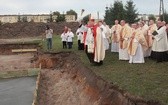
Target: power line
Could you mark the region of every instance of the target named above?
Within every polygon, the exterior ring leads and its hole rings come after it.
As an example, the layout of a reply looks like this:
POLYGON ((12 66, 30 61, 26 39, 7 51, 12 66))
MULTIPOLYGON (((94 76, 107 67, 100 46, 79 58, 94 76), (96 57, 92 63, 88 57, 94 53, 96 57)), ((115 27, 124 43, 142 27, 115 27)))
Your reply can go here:
POLYGON ((163 16, 163 20, 165 20, 164 15, 164 4, 163 0, 160 0, 160 6, 159 13, 159 17, 163 16))

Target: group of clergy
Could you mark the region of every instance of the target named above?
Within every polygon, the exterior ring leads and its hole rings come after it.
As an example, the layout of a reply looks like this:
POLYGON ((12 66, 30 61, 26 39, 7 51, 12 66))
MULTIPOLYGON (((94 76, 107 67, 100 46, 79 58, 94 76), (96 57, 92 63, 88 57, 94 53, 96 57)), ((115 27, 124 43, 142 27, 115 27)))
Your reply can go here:
POLYGON ((85 26, 83 22, 84 21, 80 21, 80 24, 78 29, 76 33, 78 38, 78 50, 85 50, 86 54, 89 59, 89 60, 92 65, 99 66, 103 64, 103 61, 105 57, 105 52, 108 48, 109 50, 109 40, 110 30, 109 32, 110 28, 104 23, 106 22, 101 21, 95 22, 95 19, 90 19, 88 23, 85 26))
POLYGON ((143 21, 138 22, 130 25, 123 20, 120 21, 120 25, 118 20, 115 20, 115 24, 111 29, 111 35, 112 33, 111 40, 112 38, 111 52, 119 52, 119 60, 129 60, 129 63, 145 63, 144 57, 148 57, 153 59, 157 61, 158 62, 168 61, 168 41, 166 29, 167 29, 166 24, 164 21, 157 21, 157 24, 152 20, 149 21, 149 26, 143 21))
POLYGON ((119 60, 128 60, 130 64, 131 63, 145 63, 144 57, 149 57, 156 60, 157 62, 168 61, 168 42, 166 29, 166 25, 164 21, 157 21, 157 24, 152 20, 149 21, 149 26, 143 21, 131 24, 125 22, 127 21, 123 20, 119 21, 115 19, 115 25, 113 25, 111 29, 109 27, 105 22, 101 21, 95 22, 95 20, 94 19, 90 19, 88 23, 89 24, 84 25, 83 21, 80 21, 80 24, 78 29, 76 33, 78 37, 78 50, 85 50, 86 53, 92 65, 102 65, 105 57, 105 51, 109 49, 110 42, 111 44, 111 52, 118 52, 119 54, 119 60))

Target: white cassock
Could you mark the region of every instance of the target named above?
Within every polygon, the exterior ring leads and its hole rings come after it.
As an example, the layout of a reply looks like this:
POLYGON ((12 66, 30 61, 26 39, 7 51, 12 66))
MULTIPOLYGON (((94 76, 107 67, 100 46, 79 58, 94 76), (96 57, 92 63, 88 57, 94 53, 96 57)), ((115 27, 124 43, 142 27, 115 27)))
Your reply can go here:
POLYGON ((94 57, 94 61, 99 63, 100 62, 104 60, 105 56, 105 52, 104 43, 104 39, 102 33, 102 31, 100 27, 97 27, 96 32, 96 41, 95 46, 94 57))
POLYGON ((76 32, 77 38, 78 41, 79 39, 81 43, 82 36, 81 32, 81 28, 78 28, 76 32))
POLYGON ((121 30, 120 35, 122 32, 122 37, 124 40, 122 44, 121 45, 121 41, 119 44, 119 60, 129 60, 129 56, 127 47, 130 35, 131 35, 131 29, 127 24, 123 26, 121 30), (123 46, 123 48, 120 47, 121 46, 123 46))
POLYGON ((112 40, 111 45, 111 52, 119 52, 119 44, 118 39, 119 41, 119 36, 121 28, 122 27, 118 24, 119 25, 114 25, 111 29, 112 36, 111 37, 111 42, 112 40), (114 33, 115 30, 115 35, 114 33))
POLYGON ((111 30, 108 25, 105 25, 106 29, 106 37, 108 41, 108 43, 111 43, 110 36, 111 38, 111 30))
POLYGON ((113 42, 112 40, 111 48, 111 52, 119 52, 119 43, 113 42))
POLYGON ((85 45, 89 46, 88 47, 87 51, 88 49, 88 53, 94 53, 94 43, 95 45, 94 40, 93 34, 91 28, 88 28, 86 37, 85 44, 85 45))
POLYGON ((107 30, 105 26, 103 25, 101 25, 100 28, 102 29, 102 33, 104 41, 104 46, 105 50, 108 50, 109 48, 109 43, 107 37, 106 39, 106 34, 107 30))
MULTIPOLYGON (((129 56, 127 48, 123 49, 119 48, 119 60, 129 60, 129 56)), ((129 39, 124 39, 127 41, 129 39)), ((120 44, 119 45, 120 47, 120 44)))
POLYGON ((157 28, 156 24, 152 24, 154 25, 149 26, 147 38, 148 37, 147 39, 149 49, 148 47, 147 51, 146 49, 145 56, 148 57, 151 55, 152 47, 153 43, 152 45, 153 42, 152 37, 152 33, 157 30, 157 28))
POLYGON ((83 34, 82 33, 81 41, 82 45, 84 42, 84 32, 87 32, 87 27, 83 25, 82 25, 80 29, 83 34))
MULTIPOLYGON (((146 38, 148 29, 148 26, 145 24, 144 26, 140 28, 141 31, 144 37, 145 38, 146 38)), ((148 57, 147 48, 148 50, 147 43, 146 39, 144 40, 145 42, 144 41, 145 45, 146 46, 143 46, 144 57, 148 57)))
POLYGON ((134 43, 138 45, 136 51, 135 55, 130 55, 130 58, 129 63, 145 63, 143 51, 142 45, 140 44, 136 38, 135 38, 133 42, 134 43))
POLYGON ((168 42, 166 30, 166 26, 161 27, 159 30, 157 30, 158 35, 154 36, 154 39, 152 47, 152 51, 159 52, 163 52, 168 51, 168 42))

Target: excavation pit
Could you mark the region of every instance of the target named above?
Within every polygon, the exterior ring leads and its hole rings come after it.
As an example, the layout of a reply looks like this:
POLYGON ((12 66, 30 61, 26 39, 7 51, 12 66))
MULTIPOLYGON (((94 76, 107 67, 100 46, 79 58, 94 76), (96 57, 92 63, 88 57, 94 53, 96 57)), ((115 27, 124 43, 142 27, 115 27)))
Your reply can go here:
POLYGON ((160 105, 160 103, 156 101, 148 101, 140 97, 132 95, 125 91, 124 91, 117 86, 104 80, 100 77, 98 76, 89 69, 83 65, 77 55, 71 52, 63 52, 61 53, 51 53, 39 55, 39 56, 36 62, 36 65, 41 65, 42 69, 40 72, 38 81, 37 82, 37 91, 35 99, 33 104, 36 105, 160 105))
POLYGON ((1 43, 0 46, 0 55, 9 55, 23 53, 34 53, 40 49, 39 42, 35 42, 31 43, 27 42, 19 42, 15 43, 1 43), (15 53, 15 52, 12 51, 14 50, 20 50, 20 51, 15 53), (30 51, 33 49, 36 49, 36 51, 30 51), (28 50, 27 52, 22 51, 24 50, 28 50), (29 51, 30 48, 31 50, 29 51))
POLYGON ((37 75, 37 74, 39 70, 37 70, 38 66, 37 68, 34 63, 32 61, 35 57, 40 49, 39 42, 40 41, 32 41, 32 39, 27 39, 27 41, 24 41, 20 39, 19 40, 15 39, 9 39, 3 40, 1 38, 0 47, 0 78, 8 78, 15 77, 28 76, 32 76, 37 75))
POLYGON ((34 56, 34 54, 30 54, 26 53, 26 54, 9 55, 0 55, 0 63, 1 61, 0 66, 0 71, 14 71, 21 70, 25 70, 29 68, 33 68, 34 65, 31 63, 31 60, 34 56))
POLYGON ((39 45, 39 41, 37 42, 33 42, 32 39, 25 39, 28 41, 26 41, 22 39, 0 39, 0 88, 0 105, 30 105, 33 101, 33 92, 34 94, 36 83, 35 85, 36 77, 34 76, 37 76, 39 72, 39 70, 35 65, 33 62, 33 61, 36 57, 37 53, 40 48, 39 45), (36 51, 32 51, 32 49, 37 49, 36 51), (19 77, 21 78, 16 78, 19 77))

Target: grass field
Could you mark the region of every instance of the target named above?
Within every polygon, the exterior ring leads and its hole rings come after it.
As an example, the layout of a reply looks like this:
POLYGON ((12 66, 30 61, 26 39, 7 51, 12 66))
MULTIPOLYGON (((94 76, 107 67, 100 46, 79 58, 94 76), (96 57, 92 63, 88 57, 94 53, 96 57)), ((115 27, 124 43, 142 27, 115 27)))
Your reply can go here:
MULTIPOLYGON (((105 58, 103 66, 98 67, 92 66, 90 64, 84 51, 78 51, 77 48, 77 42, 76 38, 74 38, 74 42, 73 49, 69 50, 70 49, 62 49, 62 45, 61 41, 60 36, 54 36, 53 41, 53 50, 51 51, 74 51, 81 59, 84 64, 85 65, 89 68, 93 70, 96 74, 100 76, 104 79, 108 81, 118 85, 121 88, 131 93, 132 94, 140 96, 148 100, 152 99, 153 100, 158 100, 163 103, 163 104, 168 105, 168 62, 160 63, 156 63, 156 62, 149 59, 145 59, 146 63, 144 64, 129 64, 128 61, 119 61, 118 58, 118 54, 116 53, 112 53, 109 51, 106 52, 106 58, 105 58)), ((44 50, 46 50, 46 41, 42 42, 44 47, 44 50)))

